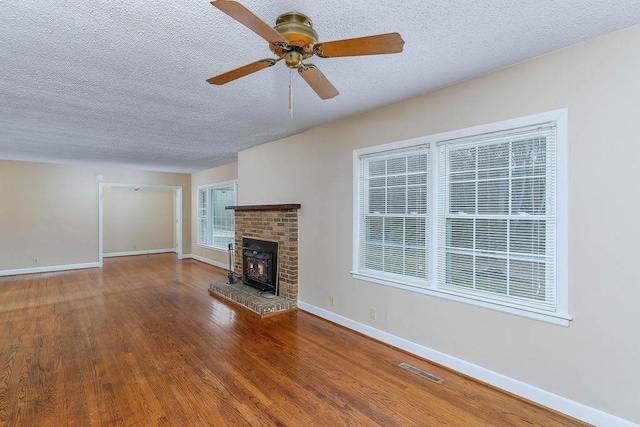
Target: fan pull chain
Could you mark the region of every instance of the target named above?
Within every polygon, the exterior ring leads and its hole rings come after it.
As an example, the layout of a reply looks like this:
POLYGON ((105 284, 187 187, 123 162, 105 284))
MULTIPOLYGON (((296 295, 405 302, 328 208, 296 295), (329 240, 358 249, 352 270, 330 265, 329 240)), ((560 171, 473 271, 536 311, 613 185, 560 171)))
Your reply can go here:
POLYGON ((288 101, 288 107, 290 114, 291 118, 293 118, 293 101, 292 80, 292 71, 293 70, 289 69, 289 80, 288 101))

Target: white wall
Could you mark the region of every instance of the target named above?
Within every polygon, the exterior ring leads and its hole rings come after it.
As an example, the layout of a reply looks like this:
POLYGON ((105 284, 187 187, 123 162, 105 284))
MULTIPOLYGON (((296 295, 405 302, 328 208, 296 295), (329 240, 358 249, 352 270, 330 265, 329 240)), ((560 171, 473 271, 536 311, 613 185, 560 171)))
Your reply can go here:
POLYGON ((239 204, 300 203, 299 265, 301 302, 501 374, 578 403, 635 422, 640 422, 640 342, 638 335, 640 320, 640 270, 636 265, 640 259, 639 191, 634 173, 640 169, 640 142, 636 136, 640 106, 640 25, 574 47, 351 118, 321 126, 307 132, 239 153, 239 204), (562 108, 569 109, 569 220, 569 309, 575 320, 566 328, 447 300, 352 279, 350 275, 352 254, 352 153, 354 149, 519 117, 562 108), (377 308, 378 320, 369 320, 369 307, 377 308), (336 306, 329 306, 329 295, 335 296, 336 306))
POLYGON ((116 167, 68 165, 0 160, 0 274, 10 272, 21 273, 26 269, 62 267, 72 265, 99 263, 99 183, 183 186, 183 247, 191 248, 191 212, 190 175, 186 174, 141 171, 116 167))
POLYGON ((175 189, 165 188, 130 186, 104 186, 103 191, 103 254, 123 253, 160 250, 175 250, 175 189))

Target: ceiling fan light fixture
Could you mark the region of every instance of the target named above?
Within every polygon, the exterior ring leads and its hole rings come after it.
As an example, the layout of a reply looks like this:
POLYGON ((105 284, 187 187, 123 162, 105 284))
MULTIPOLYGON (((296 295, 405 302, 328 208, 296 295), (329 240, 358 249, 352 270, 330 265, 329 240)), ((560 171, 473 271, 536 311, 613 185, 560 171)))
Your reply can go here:
POLYGON ((292 51, 287 52, 284 57, 286 65, 290 68, 295 69, 299 68, 302 65, 303 55, 302 53, 296 50, 292 50, 292 51))

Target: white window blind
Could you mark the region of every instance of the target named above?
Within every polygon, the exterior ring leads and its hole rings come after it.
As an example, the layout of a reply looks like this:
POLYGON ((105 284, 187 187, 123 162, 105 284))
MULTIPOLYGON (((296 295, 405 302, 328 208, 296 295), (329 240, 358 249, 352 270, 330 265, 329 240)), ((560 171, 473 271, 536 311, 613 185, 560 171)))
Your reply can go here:
POLYGON ((381 153, 360 157, 359 220, 359 254, 356 268, 359 273, 368 274, 410 284, 427 286, 429 274, 429 202, 428 198, 429 178, 429 154, 428 147, 421 147, 410 150, 381 153))
POLYGON ((198 191, 198 217, 199 221, 198 225, 199 229, 198 238, 198 242, 202 244, 207 244, 208 240, 207 236, 209 232, 209 217, 208 192, 207 188, 200 188, 198 191))
POLYGON ((439 143, 438 192, 438 288, 460 294, 501 303, 550 311, 554 311, 556 304, 556 248, 555 241, 556 221, 556 128, 554 124, 533 127, 439 143))

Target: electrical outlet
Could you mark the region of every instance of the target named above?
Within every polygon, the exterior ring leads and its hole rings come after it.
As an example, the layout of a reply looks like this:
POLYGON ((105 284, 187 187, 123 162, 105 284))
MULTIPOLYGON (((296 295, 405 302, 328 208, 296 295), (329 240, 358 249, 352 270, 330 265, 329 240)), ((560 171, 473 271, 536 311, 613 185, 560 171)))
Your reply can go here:
POLYGON ((330 306, 335 306, 335 298, 334 296, 330 296, 329 299, 330 306))
POLYGON ((33 258, 33 263, 36 264, 38 263, 38 258, 33 258))
POLYGON ((370 313, 369 315, 370 319, 375 320, 376 320, 376 309, 374 308, 370 308, 370 313))
POLYGON ((134 244, 133 247, 134 251, 137 247, 137 245, 134 244))

